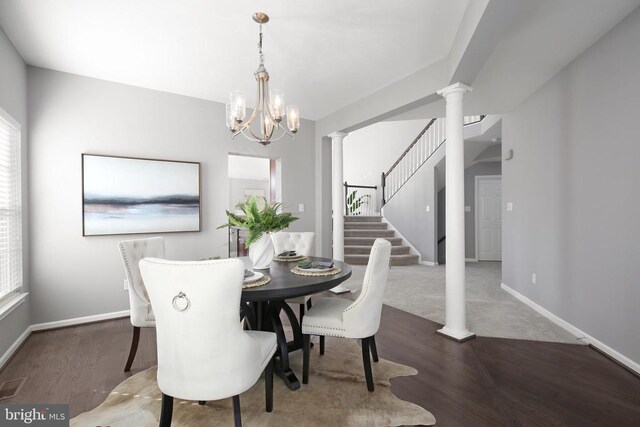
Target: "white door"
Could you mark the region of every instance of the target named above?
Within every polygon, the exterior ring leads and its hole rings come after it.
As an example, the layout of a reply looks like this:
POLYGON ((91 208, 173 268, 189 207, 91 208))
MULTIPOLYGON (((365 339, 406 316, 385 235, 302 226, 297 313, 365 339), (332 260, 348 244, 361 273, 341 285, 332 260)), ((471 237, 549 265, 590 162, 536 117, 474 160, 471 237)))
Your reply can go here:
POLYGON ((502 221, 501 198, 501 177, 496 176, 476 177, 477 233, 478 260, 491 261, 501 261, 501 243, 502 221))

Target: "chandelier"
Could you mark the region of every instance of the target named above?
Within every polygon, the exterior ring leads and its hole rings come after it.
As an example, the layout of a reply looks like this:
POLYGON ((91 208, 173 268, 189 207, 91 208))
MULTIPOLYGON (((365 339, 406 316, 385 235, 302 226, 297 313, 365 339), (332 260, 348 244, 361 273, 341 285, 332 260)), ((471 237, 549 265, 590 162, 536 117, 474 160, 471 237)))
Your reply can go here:
POLYGON ((258 142, 266 146, 271 142, 277 141, 286 135, 292 138, 299 129, 300 122, 299 109, 297 105, 288 105, 285 110, 284 92, 276 89, 269 90, 269 75, 264 65, 264 56, 262 50, 262 25, 268 23, 269 17, 264 13, 258 12, 253 14, 253 20, 259 24, 259 35, 258 50, 260 62, 258 68, 254 74, 257 84, 257 97, 256 104, 250 117, 246 121, 246 101, 244 92, 235 90, 231 91, 229 101, 226 105, 226 123, 234 138, 240 134, 251 141, 258 142), (254 121, 257 125, 255 131, 251 126, 254 121), (282 120, 287 122, 285 127, 282 120))

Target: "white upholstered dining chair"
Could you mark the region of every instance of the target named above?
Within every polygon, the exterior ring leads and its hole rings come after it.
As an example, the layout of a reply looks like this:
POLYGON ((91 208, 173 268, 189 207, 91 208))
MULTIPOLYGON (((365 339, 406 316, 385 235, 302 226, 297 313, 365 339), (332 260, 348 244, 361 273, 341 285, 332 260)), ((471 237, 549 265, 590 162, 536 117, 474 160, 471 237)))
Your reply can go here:
POLYGON ((128 283, 130 307, 130 320, 133 327, 132 341, 128 358, 124 370, 125 372, 130 370, 136 354, 140 335, 140 328, 144 328, 155 327, 155 319, 145 286, 141 276, 138 264, 141 259, 148 257, 165 258, 165 249, 164 240, 161 236, 153 238, 139 239, 122 241, 118 244, 128 283))
POLYGON ((338 297, 326 297, 318 299, 302 320, 303 346, 303 383, 307 385, 309 377, 310 335, 320 335, 320 355, 324 354, 324 337, 329 336, 358 339, 362 339, 362 354, 367 387, 369 391, 374 391, 374 385, 371 367, 370 352, 375 363, 379 361, 374 337, 379 328, 385 287, 390 266, 391 243, 384 239, 378 238, 373 244, 360 293, 355 301, 338 297))
MULTIPOLYGON (((315 232, 276 232, 271 234, 275 254, 277 255, 285 251, 295 251, 297 255, 308 256, 313 256, 315 252, 315 232)), ((307 295, 287 300, 286 302, 292 304, 299 304, 299 311, 300 323, 305 313, 305 308, 308 309, 312 306, 311 297, 307 295)))
POLYGON ((238 319, 244 273, 244 263, 238 259, 198 261, 171 261, 154 258, 145 258, 139 264, 156 317, 158 361, 157 381, 162 394, 162 409, 159 426, 166 427, 171 425, 174 398, 197 401, 202 405, 207 401, 233 397, 235 425, 241 427, 241 418, 239 396, 255 384, 264 370, 265 374, 266 410, 271 413, 273 403, 273 356, 277 347, 275 332, 244 331, 238 319))

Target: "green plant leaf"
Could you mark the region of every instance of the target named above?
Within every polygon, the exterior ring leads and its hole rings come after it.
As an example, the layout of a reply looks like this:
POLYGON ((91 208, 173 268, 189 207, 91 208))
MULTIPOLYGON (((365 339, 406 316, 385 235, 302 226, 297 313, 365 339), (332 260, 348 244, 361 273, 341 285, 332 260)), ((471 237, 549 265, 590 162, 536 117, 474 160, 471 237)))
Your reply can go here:
POLYGON ((255 196, 250 198, 245 202, 237 205, 237 208, 243 212, 243 215, 237 215, 225 210, 228 222, 217 228, 234 227, 245 229, 249 231, 248 235, 245 241, 245 247, 249 247, 253 243, 259 239, 265 233, 275 232, 280 231, 286 228, 293 222, 299 219, 288 212, 277 212, 284 207, 282 203, 276 203, 271 206, 264 197, 264 206, 261 210, 258 206, 258 200, 255 196))

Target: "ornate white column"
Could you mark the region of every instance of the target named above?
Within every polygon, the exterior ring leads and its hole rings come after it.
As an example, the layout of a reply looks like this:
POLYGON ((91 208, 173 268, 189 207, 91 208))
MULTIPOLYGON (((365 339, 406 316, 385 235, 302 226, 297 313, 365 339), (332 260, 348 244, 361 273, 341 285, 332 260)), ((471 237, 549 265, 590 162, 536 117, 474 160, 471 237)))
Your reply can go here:
MULTIPOLYGON (((343 139, 349 134, 341 132, 335 132, 329 135, 332 141, 332 207, 333 223, 332 258, 337 260, 344 261, 344 216, 345 212, 343 168, 343 139)), ((340 285, 332 289, 333 292, 338 293, 346 292, 349 290, 340 285)))
POLYGON ((456 83, 436 92, 446 100, 446 247, 446 323, 444 327, 436 332, 461 342, 474 337, 476 335, 468 331, 466 325, 465 266, 465 234, 464 201, 464 157, 463 100, 464 94, 472 90, 469 86, 461 83, 456 83))

